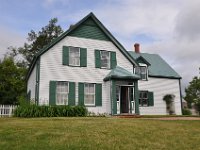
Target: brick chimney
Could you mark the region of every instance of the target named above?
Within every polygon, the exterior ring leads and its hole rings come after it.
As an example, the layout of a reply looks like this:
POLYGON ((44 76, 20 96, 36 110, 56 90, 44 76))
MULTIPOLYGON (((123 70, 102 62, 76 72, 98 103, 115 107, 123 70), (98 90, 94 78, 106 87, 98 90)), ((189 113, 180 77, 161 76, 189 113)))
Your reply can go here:
POLYGON ((135 43, 134 45, 135 51, 135 53, 140 53, 140 44, 139 43, 135 43))

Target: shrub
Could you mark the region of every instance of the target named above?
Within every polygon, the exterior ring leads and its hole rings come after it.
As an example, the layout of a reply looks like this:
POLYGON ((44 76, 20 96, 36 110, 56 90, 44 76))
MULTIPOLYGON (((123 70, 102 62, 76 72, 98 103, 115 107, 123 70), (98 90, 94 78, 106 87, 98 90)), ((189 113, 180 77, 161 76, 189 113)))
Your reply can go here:
POLYGON ((15 109, 14 114, 15 117, 82 117, 87 116, 87 109, 83 106, 45 106, 27 105, 21 105, 15 109))
POLYGON ((189 109, 183 108, 182 113, 184 115, 192 115, 191 111, 189 109))

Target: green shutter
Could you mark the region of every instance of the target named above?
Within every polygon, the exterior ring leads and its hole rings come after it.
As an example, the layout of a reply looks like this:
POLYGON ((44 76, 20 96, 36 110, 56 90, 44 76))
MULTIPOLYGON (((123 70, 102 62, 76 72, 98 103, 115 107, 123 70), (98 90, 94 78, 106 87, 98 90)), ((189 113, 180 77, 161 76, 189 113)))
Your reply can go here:
POLYGON ((75 104, 75 82, 69 82, 69 88, 68 101, 68 105, 74 106, 75 104))
POLYGON ((56 81, 50 81, 49 88, 49 105, 55 105, 56 103, 56 81))
POLYGON ((101 68, 101 64, 100 55, 100 50, 95 50, 95 67, 97 68, 101 68))
POLYGON ((63 65, 69 65, 69 47, 65 46, 63 46, 63 65))
POLYGON ((84 83, 78 83, 78 101, 79 105, 84 105, 84 83))
POLYGON ((87 67, 87 49, 85 48, 80 48, 80 66, 83 67, 87 67))
POLYGON ((114 80, 113 79, 111 83, 112 85, 112 90, 111 88, 112 92, 111 96, 112 102, 112 115, 117 114, 117 104, 116 91, 116 81, 114 80))
POLYGON ((150 106, 154 106, 154 96, 153 92, 148 92, 148 103, 149 101, 148 105, 150 106))
POLYGON ((98 106, 102 106, 102 84, 96 84, 95 87, 95 105, 98 106))
POLYGON ((110 52, 111 54, 111 69, 115 68, 117 64, 116 56, 116 52, 110 52))

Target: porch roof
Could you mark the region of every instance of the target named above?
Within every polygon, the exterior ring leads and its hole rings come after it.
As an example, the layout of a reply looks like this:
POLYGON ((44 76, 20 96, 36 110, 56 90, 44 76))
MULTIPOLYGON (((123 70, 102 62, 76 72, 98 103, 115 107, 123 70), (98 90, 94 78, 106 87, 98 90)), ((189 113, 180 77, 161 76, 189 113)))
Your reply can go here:
POLYGON ((109 73, 104 79, 104 81, 107 81, 112 79, 116 79, 129 80, 138 80, 141 78, 137 75, 132 73, 121 67, 117 66, 115 67, 117 68, 112 69, 109 73))

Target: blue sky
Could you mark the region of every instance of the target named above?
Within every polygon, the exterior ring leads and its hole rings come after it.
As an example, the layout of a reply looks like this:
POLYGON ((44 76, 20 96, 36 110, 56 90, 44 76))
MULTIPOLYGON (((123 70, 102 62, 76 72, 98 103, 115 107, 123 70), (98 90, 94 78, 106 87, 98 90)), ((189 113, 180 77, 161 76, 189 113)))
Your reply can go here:
POLYGON ((12 46, 22 46, 25 41, 26 43, 27 33, 32 30, 36 31, 40 30, 43 26, 47 25, 49 20, 54 17, 58 17, 58 24, 61 25, 64 30, 67 30, 70 24, 74 24, 88 14, 88 13, 93 12, 97 17, 121 43, 128 50, 133 50, 134 43, 140 43, 141 47, 141 52, 154 53, 161 55, 183 78, 183 89, 187 85, 194 75, 198 75, 198 69, 200 65, 199 57, 200 55, 199 45, 200 41, 200 15, 199 11, 200 1, 196 0, 191 1, 189 0, 114 0, 33 0, 0 0, 0 32, 1 30, 0 39, 0 58, 3 58, 4 54, 8 52, 7 47, 12 46))

